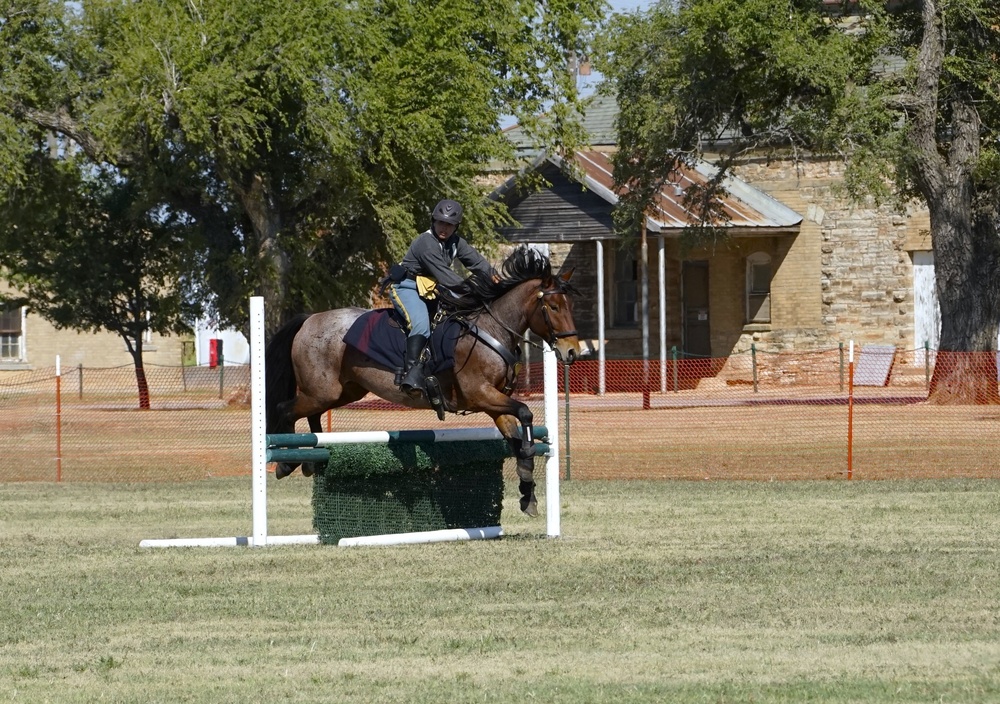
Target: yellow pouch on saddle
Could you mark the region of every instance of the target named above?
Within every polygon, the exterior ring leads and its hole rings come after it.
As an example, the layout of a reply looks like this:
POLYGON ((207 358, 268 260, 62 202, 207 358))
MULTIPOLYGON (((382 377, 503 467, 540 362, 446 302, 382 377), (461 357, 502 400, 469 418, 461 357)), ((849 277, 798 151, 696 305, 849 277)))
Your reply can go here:
POLYGON ((418 275, 416 278, 416 282, 418 293, 421 298, 429 300, 436 297, 436 292, 437 282, 428 277, 418 275))

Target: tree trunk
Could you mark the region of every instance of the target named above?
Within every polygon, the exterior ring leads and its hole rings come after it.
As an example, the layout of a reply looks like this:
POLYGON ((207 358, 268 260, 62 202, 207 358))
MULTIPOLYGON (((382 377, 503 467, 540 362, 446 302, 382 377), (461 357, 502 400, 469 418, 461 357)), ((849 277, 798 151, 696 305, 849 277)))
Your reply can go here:
POLYGON ((997 278, 998 253, 996 223, 990 214, 977 210, 976 182, 973 176, 981 149, 981 119, 973 102, 956 90, 938 95, 945 50, 944 18, 936 0, 925 0, 921 6, 923 33, 918 59, 910 136, 914 151, 912 175, 928 206, 935 265, 936 290, 941 311, 940 343, 928 397, 934 403, 999 403, 996 355, 1000 302, 997 278), (939 102, 947 102, 952 119, 947 130, 941 130, 938 121, 942 108, 939 102))
POLYGON ((140 410, 148 410, 151 408, 149 387, 145 373, 142 355, 142 340, 141 335, 135 341, 135 347, 130 344, 128 346, 133 358, 137 385, 140 410))
POLYGON ((268 332, 275 331, 290 318, 303 311, 292 310, 289 282, 291 267, 289 257, 280 240, 282 225, 282 216, 273 198, 265 178, 258 174, 250 176, 248 185, 239 184, 234 189, 252 224, 258 245, 256 256, 259 267, 261 290, 265 305, 265 327, 268 332))
MULTIPOLYGON (((984 222, 973 226, 968 217, 954 211, 954 204, 947 196, 931 210, 935 260, 936 289, 941 310, 940 342, 930 386, 930 400, 936 403, 999 404, 997 361, 997 338, 1000 321, 996 280, 997 255, 994 235, 984 237, 980 230, 996 226, 984 222)), ((962 204, 963 210, 972 206, 962 204)))

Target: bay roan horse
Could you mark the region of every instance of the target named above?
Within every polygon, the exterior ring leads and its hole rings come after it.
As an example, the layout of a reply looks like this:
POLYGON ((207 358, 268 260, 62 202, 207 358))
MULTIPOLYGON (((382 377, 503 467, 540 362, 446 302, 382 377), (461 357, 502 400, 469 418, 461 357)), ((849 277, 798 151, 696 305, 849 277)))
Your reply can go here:
MULTIPOLYGON (((532 411, 523 403, 511 398, 520 344, 527 329, 553 346, 558 358, 570 364, 581 353, 569 295, 577 293, 568 282, 573 270, 554 277, 549 259, 531 248, 519 247, 505 260, 496 278, 474 277, 466 281, 471 294, 454 301, 455 314, 466 322, 457 341, 454 366, 437 375, 448 412, 483 412, 491 417, 517 459, 521 510, 531 516, 537 515, 533 475, 532 411)), ((345 308, 296 317, 274 334, 265 351, 267 433, 293 432, 297 419, 307 418, 311 432, 322 432, 321 416, 325 411, 352 403, 371 393, 391 402, 415 408, 431 408, 427 397, 412 398, 397 389, 394 370, 378 364, 342 340, 357 318, 368 311, 360 308, 345 308)), ((293 472, 297 464, 280 464, 275 473, 279 479, 293 472)), ((312 468, 303 464, 303 473, 312 474, 312 468)))

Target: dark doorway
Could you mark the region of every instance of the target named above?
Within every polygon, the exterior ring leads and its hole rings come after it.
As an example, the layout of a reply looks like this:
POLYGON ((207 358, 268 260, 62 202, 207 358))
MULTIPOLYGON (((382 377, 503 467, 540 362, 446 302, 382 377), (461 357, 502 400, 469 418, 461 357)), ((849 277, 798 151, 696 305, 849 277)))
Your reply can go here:
POLYGON ((708 261, 700 260, 698 261, 684 261, 682 267, 683 351, 689 355, 705 357, 711 357, 711 347, 709 309, 709 274, 708 261))

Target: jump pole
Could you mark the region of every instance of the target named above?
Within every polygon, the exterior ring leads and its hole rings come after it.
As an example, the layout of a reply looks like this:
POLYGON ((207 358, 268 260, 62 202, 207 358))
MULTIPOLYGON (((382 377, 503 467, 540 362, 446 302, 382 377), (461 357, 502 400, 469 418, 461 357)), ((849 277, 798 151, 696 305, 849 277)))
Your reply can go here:
MULTIPOLYGON (((251 428, 252 466, 252 537, 242 537, 156 539, 140 541, 140 547, 222 547, 243 546, 256 547, 304 544, 320 544, 319 535, 269 536, 267 532, 267 450, 264 374, 264 309, 262 297, 250 297, 251 428)), ((558 426, 558 384, 555 350, 543 342, 543 373, 544 411, 550 442, 546 459, 546 537, 561 536, 559 477, 558 426)), ((498 526, 479 528, 456 529, 346 538, 339 541, 338 546, 391 545, 495 538, 502 536, 502 529, 498 526)), ((317 445, 329 445, 353 442, 386 442, 392 435, 384 430, 358 433, 317 433, 317 445)), ((500 439, 499 429, 447 429, 432 431, 435 440, 462 439, 500 439)))

